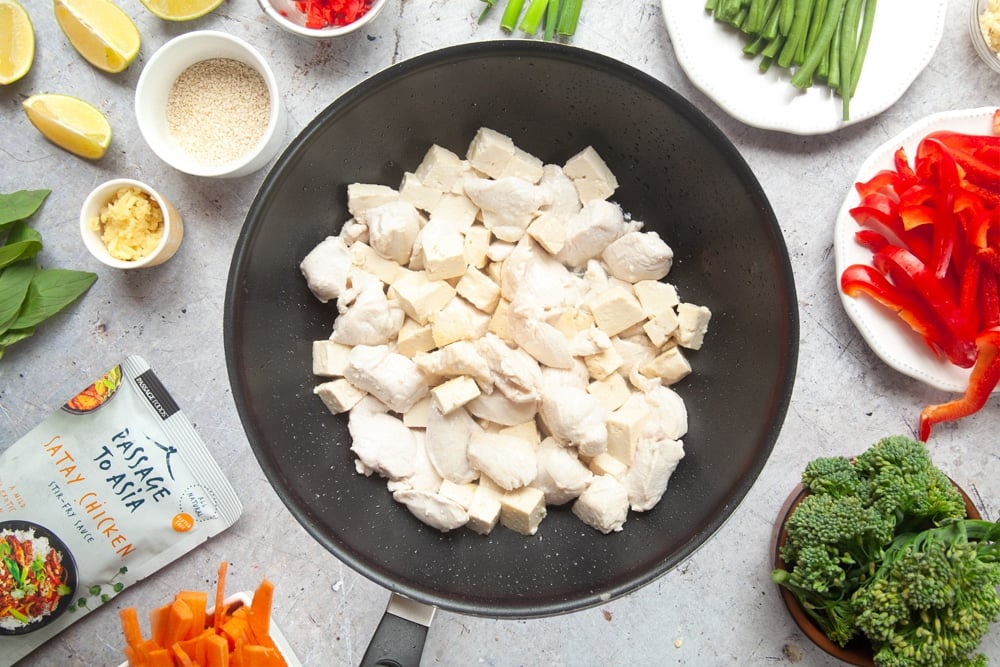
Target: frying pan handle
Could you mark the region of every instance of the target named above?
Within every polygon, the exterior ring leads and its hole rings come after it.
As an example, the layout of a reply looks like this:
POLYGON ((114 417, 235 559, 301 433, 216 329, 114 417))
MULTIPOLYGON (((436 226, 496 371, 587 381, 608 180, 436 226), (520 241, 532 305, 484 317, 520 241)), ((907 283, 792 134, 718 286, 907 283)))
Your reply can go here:
POLYGON ((392 593, 384 615, 380 622, 361 662, 359 667, 418 667, 423 650, 428 629, 434 616, 435 608, 392 593))

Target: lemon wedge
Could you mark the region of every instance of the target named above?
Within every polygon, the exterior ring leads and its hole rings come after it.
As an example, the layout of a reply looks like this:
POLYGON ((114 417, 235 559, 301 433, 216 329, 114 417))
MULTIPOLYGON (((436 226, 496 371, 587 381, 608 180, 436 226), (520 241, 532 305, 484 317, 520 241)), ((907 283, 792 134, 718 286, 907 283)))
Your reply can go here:
POLYGON ((209 13, 221 5, 222 0, 141 0, 143 5, 153 14, 159 18, 171 21, 187 21, 199 18, 209 13))
POLYGON ((60 94, 45 93, 34 95, 23 101, 22 106, 31 123, 51 142, 70 152, 87 159, 98 159, 104 156, 109 146, 112 134, 110 124, 102 112, 90 104, 76 97, 60 94))
POLYGON ((140 46, 140 33, 132 19, 110 0, 54 0, 54 12, 60 27, 74 48, 90 63, 101 70, 112 73, 122 72, 137 56, 140 46))
POLYGON ((19 80, 29 71, 33 61, 35 45, 34 30, 29 16, 21 4, 15 0, 0 0, 0 84, 7 85, 19 80))

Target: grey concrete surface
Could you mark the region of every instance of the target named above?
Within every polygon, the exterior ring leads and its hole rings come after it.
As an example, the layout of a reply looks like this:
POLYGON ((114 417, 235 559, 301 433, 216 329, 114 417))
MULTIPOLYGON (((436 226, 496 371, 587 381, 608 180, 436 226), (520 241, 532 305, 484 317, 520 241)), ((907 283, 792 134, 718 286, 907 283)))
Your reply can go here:
MULTIPOLYGON (((143 144, 132 111, 132 95, 143 64, 168 38, 193 29, 221 29, 249 40, 270 60, 278 76, 289 115, 287 141, 342 92, 388 65, 446 45, 503 37, 494 21, 477 26, 480 0, 390 0, 383 14, 360 33, 334 42, 311 43, 270 26, 253 0, 228 0, 214 13, 192 23, 172 24, 155 19, 137 0, 119 0, 139 26, 144 40, 138 60, 121 75, 103 75, 82 60, 63 39, 47 0, 23 0, 35 22, 38 52, 30 75, 0 91, 0 192, 49 187, 53 192, 35 224, 44 237, 46 265, 95 270, 100 278, 84 299, 42 327, 33 339, 10 348, 0 364, 0 451, 127 354, 144 355, 182 406, 238 490, 247 509, 236 525, 73 626, 24 661, 24 665, 116 665, 122 658, 117 609, 131 604, 145 610, 192 586, 211 587, 220 559, 230 559, 230 590, 251 590, 265 575, 276 583, 275 619, 305 666, 357 665, 385 607, 390 592, 348 569, 307 535, 286 510, 257 465, 235 411, 223 356, 222 309, 231 253, 249 205, 267 170, 230 182, 189 177, 166 166, 143 144), (180 252, 163 267, 137 272, 115 271, 99 265, 86 251, 76 230, 79 206, 93 185, 119 175, 144 179, 170 195, 186 219, 186 237, 180 252), (105 108, 116 134, 109 154, 97 163, 86 162, 50 145, 29 126, 19 107, 25 96, 41 91, 77 94, 105 108)), ((676 62, 659 1, 588 0, 575 44, 618 58, 669 84, 703 110, 737 146, 761 182, 785 234, 795 274, 801 317, 801 348, 797 381, 785 424, 764 473, 725 525, 701 548, 668 574, 627 596, 592 609, 557 617, 520 621, 467 617, 439 611, 428 635, 423 665, 836 665, 797 631, 769 580, 768 543, 774 518, 803 465, 818 454, 850 454, 888 433, 913 433, 920 406, 943 401, 947 395, 896 373, 873 355, 844 313, 837 296, 832 250, 833 221, 861 161, 877 146, 928 113, 1000 103, 1000 78, 976 58, 967 33, 968 0, 949 2, 944 36, 934 58, 898 102, 877 117, 828 135, 802 137, 751 128, 731 118, 693 86, 676 62)), ((971 493, 986 517, 996 520, 1000 506, 1000 402, 994 397, 978 415, 935 433, 932 451, 936 462, 971 493)), ((995 626, 981 647, 994 661, 1000 660, 1000 626, 995 626)))

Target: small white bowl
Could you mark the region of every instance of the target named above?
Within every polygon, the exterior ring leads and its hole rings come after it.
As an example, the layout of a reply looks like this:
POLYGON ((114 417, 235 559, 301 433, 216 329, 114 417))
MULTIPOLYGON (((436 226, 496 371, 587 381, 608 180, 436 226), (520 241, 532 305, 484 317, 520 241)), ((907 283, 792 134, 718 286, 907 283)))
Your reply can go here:
POLYGON ((155 266, 163 263, 175 254, 181 243, 183 236, 183 219, 172 203, 147 184, 131 179, 112 179, 98 186, 88 195, 83 204, 80 216, 80 230, 84 244, 94 257, 108 266, 124 269, 134 269, 155 266), (163 214, 164 233, 158 245, 147 255, 137 260, 129 261, 116 258, 111 255, 101 237, 100 232, 91 228, 90 223, 115 196, 120 190, 130 186, 137 187, 153 199, 163 214))
POLYGON ((282 28, 298 36, 315 39, 329 39, 349 34, 359 29, 373 20, 387 4, 387 0, 376 0, 368 12, 352 23, 340 27, 310 28, 305 26, 306 17, 295 5, 294 0, 258 0, 259 5, 266 15, 282 28))
POLYGON ((202 30, 183 34, 167 42, 154 53, 145 66, 137 83, 135 97, 135 113, 140 130, 146 142, 159 157, 175 169, 192 175, 211 177, 237 177, 249 174, 260 169, 274 157, 283 143, 287 120, 276 79, 270 66, 256 49, 242 39, 220 31, 202 30), (262 77, 267 85, 270 104, 270 114, 264 134, 254 147, 235 159, 222 164, 207 163, 181 148, 170 134, 167 112, 169 95, 175 82, 181 74, 194 64, 210 59, 233 59, 255 69, 262 77))
POLYGON ((987 42, 982 30, 980 20, 981 16, 985 13, 990 3, 989 0, 972 0, 971 5, 970 23, 969 26, 971 40, 976 51, 983 61, 992 69, 997 72, 1000 72, 1000 54, 993 50, 987 42))

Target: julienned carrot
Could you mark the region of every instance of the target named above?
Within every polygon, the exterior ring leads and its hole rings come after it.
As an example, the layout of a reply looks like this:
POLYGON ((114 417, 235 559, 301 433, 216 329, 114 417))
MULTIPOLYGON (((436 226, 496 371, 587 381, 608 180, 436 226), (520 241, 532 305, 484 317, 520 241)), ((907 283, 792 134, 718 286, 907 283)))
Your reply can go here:
POLYGON ((220 565, 214 610, 206 610, 208 593, 182 590, 172 602, 150 611, 151 636, 147 639, 143 635, 135 607, 124 608, 119 613, 126 644, 123 653, 132 667, 185 667, 196 665, 204 667, 283 667, 287 664, 270 637, 270 619, 274 586, 269 580, 263 580, 254 593, 250 605, 235 604, 228 607, 224 605, 227 565, 225 561, 220 565))

